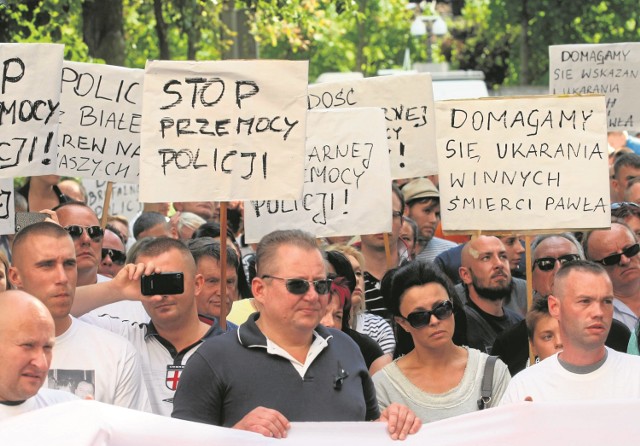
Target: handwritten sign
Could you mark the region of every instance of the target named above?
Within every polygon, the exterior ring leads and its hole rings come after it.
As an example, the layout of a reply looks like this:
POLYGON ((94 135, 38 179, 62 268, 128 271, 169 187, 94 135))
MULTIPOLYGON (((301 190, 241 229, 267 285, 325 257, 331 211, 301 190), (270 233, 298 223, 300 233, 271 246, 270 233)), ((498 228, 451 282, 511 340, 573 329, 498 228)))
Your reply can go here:
POLYGON ((301 196, 304 170, 304 145, 308 62, 258 60, 254 61, 192 62, 152 61, 147 63, 144 85, 140 199, 144 202, 231 200, 296 199, 301 196))
POLYGON ((0 177, 7 178, 18 176, 29 176, 55 173, 56 165, 57 139, 60 96, 60 84, 64 45, 44 44, 0 44, 0 177))
MULTIPOLYGON (((124 183, 114 183, 113 186, 109 210, 109 215, 123 215, 131 221, 141 211, 143 206, 138 199, 138 194, 139 186, 136 184, 124 183)), ((106 181, 84 179, 83 184, 87 192, 87 203, 95 212, 98 217, 102 215, 107 184, 106 181)))
POLYGON ((391 228, 391 183, 384 114, 380 108, 353 108, 355 109, 310 111, 307 120, 307 140, 305 160, 304 191, 301 200, 255 201, 245 204, 245 237, 248 242, 257 242, 265 235, 282 227, 303 229, 319 237, 388 232, 391 228))
POLYGON ((640 90, 638 86, 640 79, 640 43, 618 43, 614 44, 594 44, 558 45, 549 47, 550 63, 550 93, 555 94, 604 94, 606 98, 608 130, 637 130, 640 125, 640 112, 637 107, 640 102, 640 90))
POLYGON ((142 102, 142 87, 144 71, 139 69, 132 69, 113 66, 64 61, 62 73, 62 87, 60 127, 58 142, 58 173, 63 175, 118 182, 138 183, 142 102))
POLYGON ((391 175, 393 179, 410 178, 438 173, 435 139, 435 128, 433 92, 430 74, 413 74, 362 79, 310 85, 308 95, 308 106, 310 110, 322 108, 383 107, 387 127, 387 136, 390 154, 391 175))
POLYGON ((505 231, 582 229, 610 227, 608 161, 606 130, 606 108, 604 96, 585 96, 559 97, 547 96, 437 102, 437 141, 439 152, 442 224, 445 231, 505 231))
POLYGON ((15 218, 14 195, 14 190, 13 179, 9 178, 0 179, 0 234, 15 234, 15 218))

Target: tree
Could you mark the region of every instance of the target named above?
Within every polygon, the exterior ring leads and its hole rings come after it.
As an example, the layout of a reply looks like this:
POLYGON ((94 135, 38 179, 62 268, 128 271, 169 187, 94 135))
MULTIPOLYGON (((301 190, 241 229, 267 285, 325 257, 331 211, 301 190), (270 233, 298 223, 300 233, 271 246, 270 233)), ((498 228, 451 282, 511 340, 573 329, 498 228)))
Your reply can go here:
POLYGON ((123 0, 86 0, 82 2, 82 30, 83 39, 88 48, 89 55, 103 60, 109 64, 123 66, 125 61, 125 47, 123 17, 123 0))

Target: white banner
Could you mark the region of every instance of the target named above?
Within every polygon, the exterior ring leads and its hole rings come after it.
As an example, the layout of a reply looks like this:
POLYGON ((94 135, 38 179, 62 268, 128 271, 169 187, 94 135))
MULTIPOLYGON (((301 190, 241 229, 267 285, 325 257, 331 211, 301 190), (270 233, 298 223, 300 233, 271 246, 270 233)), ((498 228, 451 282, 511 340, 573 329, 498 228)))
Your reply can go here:
POLYGON ((438 173, 435 139, 435 126, 433 92, 430 74, 407 74, 309 85, 308 106, 310 110, 322 108, 381 107, 384 111, 387 124, 387 136, 390 154, 391 175, 393 179, 410 178, 438 173))
POLYGON ((365 234, 387 232, 391 230, 391 184, 384 115, 380 108, 353 108, 355 109, 310 111, 307 118, 307 130, 306 159, 303 196, 301 200, 255 201, 245 203, 245 236, 248 243, 257 242, 265 235, 277 229, 294 228, 308 231, 317 237, 365 234))
MULTIPOLYGON (((113 186, 109 209, 109 215, 124 215, 130 222, 142 210, 143 206, 138 199, 138 192, 139 186, 136 184, 124 184, 114 183, 113 186)), ((102 214, 107 185, 107 181, 98 181, 84 179, 83 184, 87 192, 87 203, 95 212, 99 218, 102 214)))
POLYGON ((303 180, 308 62, 258 60, 254 61, 180 62, 168 61, 148 61, 145 72, 143 110, 140 200, 144 202, 262 200, 267 199, 297 199, 301 197, 303 180))
POLYGON ((604 96, 587 96, 555 97, 547 96, 437 102, 437 135, 440 172, 440 203, 443 229, 461 231, 501 231, 585 229, 610 227, 609 175, 606 126, 606 113, 604 96))
POLYGON ((640 43, 616 43, 612 44, 591 44, 557 45, 549 46, 550 70, 550 94, 602 94, 606 95, 607 115, 608 130, 638 130, 640 126, 640 113, 637 108, 640 101, 640 90, 638 86, 640 79, 640 43))
POLYGON ((10 178, 18 176, 34 176, 55 173, 56 166, 57 140, 60 98, 60 85, 64 45, 50 44, 10 44, 0 43, 0 178, 10 178))
POLYGON ((0 181, 0 234, 11 234, 15 233, 15 226, 14 187, 12 178, 2 178, 0 181))
POLYGON ((72 62, 65 61, 63 66, 60 128, 58 142, 58 174, 62 175, 117 182, 138 183, 142 101, 142 87, 144 70, 97 64, 72 62))

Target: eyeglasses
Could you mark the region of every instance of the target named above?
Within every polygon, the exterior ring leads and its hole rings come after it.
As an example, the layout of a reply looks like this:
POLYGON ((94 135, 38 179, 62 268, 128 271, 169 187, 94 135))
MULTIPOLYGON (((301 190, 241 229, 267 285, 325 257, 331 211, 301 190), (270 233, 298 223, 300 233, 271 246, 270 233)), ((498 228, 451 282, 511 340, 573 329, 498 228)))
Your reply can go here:
POLYGON ((104 230, 99 226, 86 226, 74 225, 70 225, 63 228, 71 235, 72 239, 78 239, 86 229, 87 235, 95 242, 99 242, 102 238, 104 234, 104 230))
POLYGON ((285 282, 286 289, 291 293, 297 295, 304 295, 310 290, 310 284, 313 284, 315 291, 320 295, 325 295, 329 293, 332 281, 332 279, 325 279, 310 281, 304 279, 292 278, 284 278, 268 275, 263 275, 262 279, 272 279, 281 280, 285 282))
POLYGON ((411 312, 406 318, 401 316, 404 319, 414 328, 420 328, 429 325, 432 314, 439 320, 443 320, 449 318, 453 312, 453 305, 451 301, 444 301, 438 304, 437 304, 430 310, 411 312))
POLYGON ((124 265, 126 258, 126 253, 122 251, 111 249, 106 248, 102 248, 102 257, 103 261, 108 255, 114 264, 124 265))
POLYGON ((629 259, 637 255, 640 251, 640 244, 637 243, 624 249, 623 249, 622 253, 613 254, 605 257, 602 259, 594 262, 607 266, 619 265, 623 255, 629 259))
POLYGON ((551 257, 545 257, 537 259, 533 262, 533 270, 536 266, 542 271, 550 271, 554 269, 556 262, 559 262, 561 266, 568 262, 573 261, 579 260, 580 256, 576 254, 567 254, 557 258, 551 257))
POLYGON ((633 202, 617 202, 611 204, 611 216, 618 218, 625 218, 632 215, 640 216, 640 205, 633 202))
POLYGON ((402 218, 402 214, 403 215, 401 211, 393 211, 392 214, 392 218, 402 218))

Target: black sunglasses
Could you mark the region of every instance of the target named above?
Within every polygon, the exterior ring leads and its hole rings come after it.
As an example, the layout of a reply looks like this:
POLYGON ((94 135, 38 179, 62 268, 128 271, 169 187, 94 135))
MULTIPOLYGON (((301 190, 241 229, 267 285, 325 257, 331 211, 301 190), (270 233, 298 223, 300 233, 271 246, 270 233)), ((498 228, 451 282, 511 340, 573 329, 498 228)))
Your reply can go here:
POLYGON ((633 202, 617 202, 611 204, 611 216, 618 218, 624 218, 630 215, 640 216, 640 206, 633 202))
POLYGON ((533 270, 536 266, 542 271, 550 271, 554 269, 556 262, 559 262, 561 266, 568 262, 573 261, 579 260, 580 256, 576 254, 567 254, 557 258, 551 257, 545 257, 537 259, 533 262, 533 270))
POLYGON ((629 259, 637 255, 640 251, 640 244, 637 243, 624 249, 623 249, 622 253, 614 254, 607 256, 600 260, 594 262, 607 266, 619 265, 623 255, 629 259))
POLYGON ((453 312, 453 306, 452 302, 447 300, 437 304, 429 311, 428 310, 422 311, 416 311, 409 314, 406 318, 401 316, 404 319, 414 328, 418 329, 429 325, 432 314, 439 320, 443 320, 449 318, 453 312))
POLYGON ((114 264, 120 265, 124 265, 126 258, 126 253, 122 251, 106 248, 102 248, 101 253, 102 251, 102 257, 103 261, 108 255, 114 264))
POLYGON ((74 225, 70 225, 63 228, 71 235, 73 239, 79 238, 83 233, 86 229, 88 235, 93 241, 98 242, 101 240, 104 234, 104 230, 99 226, 86 226, 74 225))
POLYGON ((286 289, 291 293, 297 295, 303 295, 309 291, 311 282, 312 283, 316 292, 320 295, 325 295, 329 293, 332 281, 332 279, 325 279, 310 281, 304 279, 292 278, 284 278, 268 275, 263 275, 262 279, 272 279, 281 280, 285 282, 286 289))

